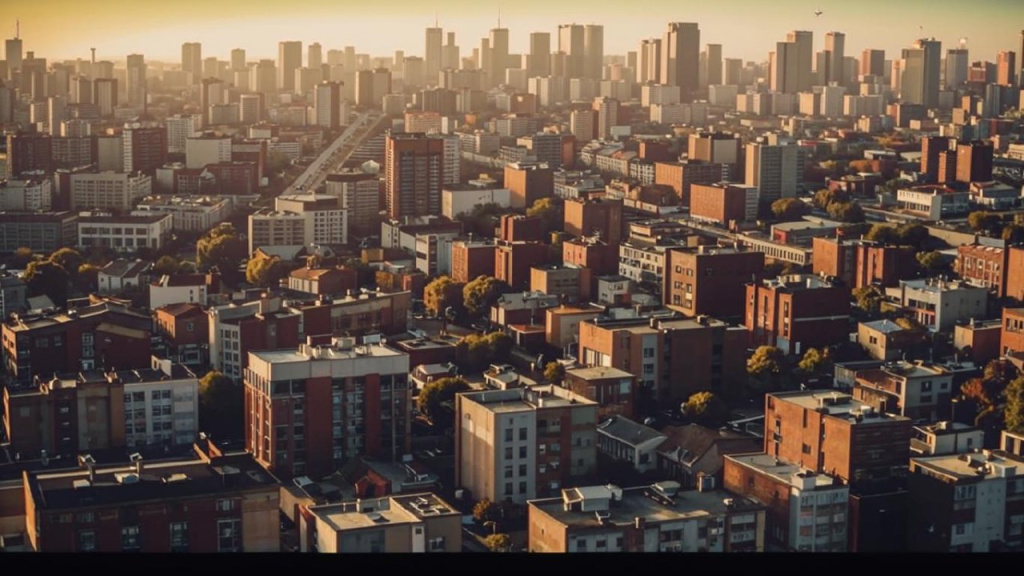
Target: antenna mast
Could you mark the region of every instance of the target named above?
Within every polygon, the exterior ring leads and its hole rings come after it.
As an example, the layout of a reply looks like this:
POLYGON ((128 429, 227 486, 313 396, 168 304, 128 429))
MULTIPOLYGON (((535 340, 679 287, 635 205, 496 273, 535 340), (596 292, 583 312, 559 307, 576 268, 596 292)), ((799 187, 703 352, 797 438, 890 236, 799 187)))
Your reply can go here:
POLYGON ((20 19, 16 21, 16 34, 15 39, 20 39, 20 19))

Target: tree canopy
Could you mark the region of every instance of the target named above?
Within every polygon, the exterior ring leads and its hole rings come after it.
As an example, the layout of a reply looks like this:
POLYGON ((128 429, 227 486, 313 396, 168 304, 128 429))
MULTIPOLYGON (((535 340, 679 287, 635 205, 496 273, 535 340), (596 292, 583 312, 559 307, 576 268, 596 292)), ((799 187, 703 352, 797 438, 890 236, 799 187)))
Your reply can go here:
POLYGON ((939 252, 934 251, 928 252, 918 252, 915 256, 919 264, 927 274, 932 275, 943 273, 949 273, 951 269, 948 259, 939 252))
POLYGON ((814 348, 808 348, 798 365, 799 370, 806 376, 821 375, 826 375, 832 371, 833 363, 829 349, 825 348, 821 350, 814 348))
POLYGON ((491 308, 501 295, 512 290, 508 284, 491 276, 482 275, 464 285, 463 290, 463 303, 468 313, 473 316, 488 316, 491 308))
POLYGON ((473 517, 476 521, 481 523, 491 521, 498 521, 502 519, 502 505, 486 498, 483 498, 474 505, 472 512, 473 517))
POLYGON ((1020 376, 1010 382, 1005 391, 1006 402, 1004 416, 1006 430, 1013 433, 1024 433, 1024 376, 1020 376))
POLYGON ((417 396, 417 408, 433 425, 443 429, 450 427, 453 422, 454 407, 453 405, 456 393, 470 390, 468 383, 460 377, 445 377, 433 381, 425 385, 417 396))
POLYGON ((976 211, 969 214, 967 220, 968 224, 974 231, 996 236, 1000 234, 1003 228, 1002 219, 998 214, 982 211, 976 211))
POLYGON ((245 430, 244 399, 244 389, 242 385, 234 383, 230 378, 218 371, 210 371, 199 380, 200 429, 217 437, 236 438, 241 437, 245 430))
POLYGON ((229 275, 238 268, 241 260, 245 258, 247 249, 245 243, 239 238, 234 226, 228 223, 223 223, 209 231, 197 241, 197 265, 200 271, 206 272, 215 265, 223 276, 229 275))
POLYGON ((712 428, 717 428, 725 424, 729 414, 729 408, 725 401, 710 391, 693 393, 681 407, 682 415, 700 425, 712 428))
POLYGON ((777 347, 771 346, 759 346, 748 361, 747 366, 747 370, 749 375, 757 377, 781 374, 786 366, 786 360, 785 355, 782 350, 777 347))
POLYGON ((846 191, 839 189, 832 190, 832 189, 825 188, 817 191, 814 196, 814 202, 819 209, 823 210, 827 210, 832 203, 839 202, 845 203, 850 201, 850 196, 846 191))
POLYGON ((561 362, 553 361, 546 364, 544 371, 544 378, 549 382, 556 385, 561 385, 564 380, 566 371, 564 366, 561 362))
POLYGON ((803 216, 810 212, 810 208, 802 201, 796 198, 783 198, 774 201, 771 205, 771 210, 775 217, 784 221, 791 221, 798 220, 803 216))
POLYGON ((255 256, 248 261, 246 268, 246 280, 251 284, 264 288, 277 286, 281 280, 287 276, 288 272, 287 268, 277 255, 268 257, 264 256, 255 256))
POLYGON ((424 291, 424 306, 433 316, 441 316, 449 307, 453 308, 458 312, 462 311, 464 295, 463 291, 465 285, 457 282, 448 276, 440 276, 426 285, 424 291))
POLYGON ((831 218, 838 221, 846 223, 857 223, 864 222, 865 218, 864 211, 858 203, 852 202, 841 202, 835 201, 827 206, 827 211, 831 218))
POLYGON ((31 294, 48 296, 57 306, 65 306, 69 293, 70 274, 59 264, 50 260, 37 260, 29 263, 25 270, 24 279, 31 294))
POLYGON ((457 347, 457 354, 460 361, 470 371, 482 371, 490 364, 504 363, 508 361, 509 355, 514 344, 512 337, 500 330, 481 335, 471 334, 461 339, 457 347))
POLYGON ((532 206, 527 209, 526 215, 529 217, 537 217, 541 219, 544 230, 549 233, 563 229, 564 221, 564 204, 559 198, 551 197, 545 197, 535 201, 532 206))
POLYGON ((512 545, 511 537, 507 534, 503 533, 497 533, 486 536, 484 539, 484 543, 491 552, 509 552, 512 545))
POLYGON ((167 275, 173 275, 178 273, 181 266, 180 261, 175 257, 171 255, 163 255, 155 263, 153 269, 153 273, 160 276, 167 275))
POLYGON ((879 313, 884 296, 878 288, 874 286, 864 286, 851 291, 857 306, 867 314, 873 316, 879 313))

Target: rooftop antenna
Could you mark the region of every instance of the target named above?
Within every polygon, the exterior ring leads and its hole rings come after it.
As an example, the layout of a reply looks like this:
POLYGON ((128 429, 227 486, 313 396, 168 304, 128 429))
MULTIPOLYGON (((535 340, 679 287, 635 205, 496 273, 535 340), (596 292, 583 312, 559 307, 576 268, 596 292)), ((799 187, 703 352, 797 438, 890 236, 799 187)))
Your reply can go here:
POLYGON ((16 35, 15 39, 20 39, 20 19, 16 21, 16 35))
POLYGON ((91 61, 91 62, 94 66, 96 62, 95 58, 96 48, 90 48, 92 56, 91 61))

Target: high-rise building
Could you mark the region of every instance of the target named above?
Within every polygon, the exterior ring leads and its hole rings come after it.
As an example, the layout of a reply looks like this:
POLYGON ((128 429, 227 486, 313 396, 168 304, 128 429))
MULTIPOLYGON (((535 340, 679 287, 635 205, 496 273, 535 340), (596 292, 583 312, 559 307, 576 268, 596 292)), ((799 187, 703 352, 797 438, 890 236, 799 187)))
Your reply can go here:
POLYGON ((570 133, 575 137, 577 142, 589 142, 595 138, 595 124, 597 113, 593 110, 573 110, 570 115, 570 133))
POLYGON ((15 38, 5 40, 5 60, 7 64, 7 74, 5 79, 13 79, 16 71, 20 71, 23 59, 23 43, 19 36, 15 38))
POLYGON ((277 66, 277 88, 284 91, 294 91, 295 87, 295 70, 302 67, 302 41, 283 41, 279 43, 277 66))
POLYGON ((331 129, 335 129, 342 125, 344 120, 341 116, 341 85, 337 82, 322 82, 314 88, 314 109, 316 124, 331 129))
POLYGON ((1003 86, 1016 86, 1016 81, 1017 68, 1016 61, 1016 54, 1011 51, 1000 51, 997 55, 997 78, 996 83, 1003 86))
POLYGON ((861 76, 870 75, 880 78, 884 77, 885 73, 885 54, 884 50, 870 49, 865 49, 862 53, 859 72, 861 76))
POLYGON ((833 82, 836 82, 843 86, 847 80, 845 73, 845 54, 844 50, 845 42, 845 35, 840 32, 828 32, 825 36, 825 64, 826 66, 824 71, 819 70, 819 78, 822 84, 826 86, 833 82))
POLYGON ((253 64, 249 67, 250 71, 250 75, 249 86, 252 91, 268 94, 276 92, 276 66, 274 60, 268 59, 262 59, 257 63, 253 64))
POLYGON ((320 68, 323 63, 323 55, 321 43, 315 42, 308 46, 307 51, 307 62, 306 66, 309 68, 320 68))
POLYGON ((705 52, 706 85, 721 85, 723 77, 722 44, 707 44, 705 52))
POLYGON ((161 167, 167 162, 168 146, 167 139, 168 133, 166 128, 157 124, 144 125, 138 122, 124 124, 122 132, 124 161, 124 170, 130 173, 141 172, 147 174, 153 174, 156 169, 161 167))
POLYGON ((582 78, 584 73, 585 35, 585 26, 576 24, 558 25, 558 50, 566 55, 566 69, 563 75, 568 78, 582 78))
MULTIPOLYGON (((945 151, 956 150, 956 141, 946 137, 940 137, 933 136, 921 138, 921 158, 920 171, 925 174, 926 182, 929 183, 944 182, 940 177, 940 159, 945 151)), ((953 158, 955 161, 955 154, 953 158)))
POLYGON ((663 37, 661 63, 661 71, 659 75, 659 83, 680 87, 680 94, 682 102, 691 102, 698 87, 699 73, 700 33, 698 24, 694 23, 673 22, 668 24, 668 28, 663 37))
POLYGON ((934 108, 938 107, 941 49, 941 42, 934 39, 920 39, 915 41, 913 47, 903 50, 903 67, 901 72, 900 89, 901 100, 905 103, 922 105, 926 108, 934 108))
POLYGON ((602 80, 603 76, 602 72, 604 56, 604 27, 600 25, 591 25, 584 26, 584 73, 583 77, 595 80, 602 80))
POLYGON ((201 81, 200 90, 200 106, 205 126, 212 123, 212 107, 227 103, 224 84, 219 78, 205 78, 201 81))
POLYGON ((385 154, 385 194, 387 215, 391 219, 398 220, 407 216, 417 216, 436 215, 441 213, 441 190, 444 179, 444 141, 421 133, 389 133, 386 139, 385 154))
POLYGON ((795 58, 795 64, 793 69, 795 73, 794 86, 796 92, 800 92, 810 90, 812 82, 813 38, 813 33, 809 31, 792 31, 787 34, 787 42, 793 45, 791 53, 792 57, 795 58))
POLYGON ((186 149, 187 139, 194 136, 199 133, 202 127, 202 116, 198 114, 179 114, 165 119, 166 130, 167 134, 167 149, 170 154, 186 154, 186 149))
POLYGON ((967 81, 968 77, 969 56, 967 48, 959 48, 947 50, 945 65, 945 76, 943 85, 946 90, 952 90, 956 88, 967 81))
POLYGON ((247 69, 246 56, 246 51, 240 48, 232 49, 230 59, 232 71, 241 71, 247 69))
POLYGON ((7 163, 7 178, 18 178, 22 173, 38 171, 51 172, 53 168, 52 161, 52 139, 49 135, 24 133, 9 133, 6 137, 7 163))
POLYGON ((146 75, 147 67, 143 55, 139 54, 132 54, 127 56, 127 68, 126 73, 127 87, 127 101, 128 105, 141 111, 145 111, 147 103, 147 84, 146 75))
MULTIPOLYGON (((455 32, 448 32, 446 35, 446 42, 441 51, 441 69, 455 69, 459 67, 461 63, 459 46, 455 44, 455 32)), ((428 73, 428 85, 437 85, 438 79, 436 73, 432 76, 428 73)))
POLYGON ((93 102, 97 107, 101 116, 106 117, 112 116, 114 109, 119 103, 117 84, 117 80, 112 78, 97 78, 93 83, 94 93, 93 98, 93 102))
POLYGON ((391 72, 385 68, 378 68, 373 70, 360 70, 355 75, 355 97, 357 105, 376 108, 382 108, 384 96, 391 93, 391 72))
POLYGON ((597 114, 595 130, 596 137, 600 139, 607 139, 611 137, 611 128, 618 124, 618 120, 620 101, 614 98, 600 97, 594 98, 593 109, 597 114))
POLYGON ((487 75, 488 83, 492 86, 497 86, 505 82, 506 72, 509 66, 509 34, 507 28, 496 28, 490 30, 489 43, 489 67, 485 67, 485 72, 487 75))
POLYGON ((659 83, 661 68, 661 47, 662 43, 661 39, 655 38, 642 40, 638 52, 638 63, 636 73, 636 83, 641 84, 649 82, 659 83))
POLYGON ((956 145, 956 180, 963 183, 978 182, 987 182, 992 180, 994 147, 991 142, 976 140, 956 145))
POLYGON ((551 45, 551 35, 547 32, 534 32, 530 34, 530 51, 527 57, 527 78, 540 77, 545 77, 550 75, 551 45))
POLYGON ((746 144, 746 168, 745 185, 757 187, 759 204, 769 204, 781 198, 795 197, 802 181, 806 152, 802 147, 793 145, 770 145, 758 142, 746 144))
MULTIPOLYGON (((443 31, 440 27, 428 27, 425 31, 425 37, 426 41, 424 58, 425 62, 425 70, 428 86, 432 86, 437 85, 439 72, 442 68, 442 55, 443 49, 442 45, 443 31)), ((445 66, 448 67, 456 67, 454 66, 445 66)))
POLYGON ((190 75, 187 80, 192 84, 198 84, 202 76, 202 47, 201 43, 195 42, 187 42, 182 44, 182 71, 190 75))

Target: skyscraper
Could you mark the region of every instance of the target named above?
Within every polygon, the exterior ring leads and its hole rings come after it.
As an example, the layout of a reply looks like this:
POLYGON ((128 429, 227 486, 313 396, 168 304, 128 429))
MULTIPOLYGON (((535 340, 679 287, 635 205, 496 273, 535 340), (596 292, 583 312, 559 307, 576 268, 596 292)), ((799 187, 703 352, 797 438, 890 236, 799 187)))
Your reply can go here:
POLYGON ((277 63, 277 88, 284 91, 294 91, 295 87, 295 70, 302 67, 302 45, 301 41, 283 41, 279 43, 279 51, 277 63))
POLYGON ((551 42, 551 37, 550 33, 544 32, 534 32, 530 34, 530 50, 527 60, 527 78, 550 76, 551 42))
POLYGON ((490 65, 489 69, 485 69, 491 86, 497 86, 505 83, 506 77, 506 73, 509 63, 509 33, 508 28, 498 28, 490 29, 489 43, 490 49, 490 65))
POLYGON ((129 106, 140 110, 145 111, 147 103, 147 82, 146 75, 147 67, 145 61, 144 56, 140 54, 132 54, 127 56, 127 68, 126 72, 127 90, 127 99, 129 106))
POLYGON ((343 120, 341 117, 341 87, 339 83, 335 82, 322 82, 314 88, 314 109, 316 124, 331 129, 336 129, 342 124, 343 120))
POLYGON ((811 31, 792 31, 787 34, 787 42, 793 45, 789 52, 796 61, 792 69, 795 75, 793 87, 795 92, 801 92, 810 90, 812 85, 813 36, 811 31))
POLYGON ((246 70, 246 50, 239 48, 231 50, 231 67, 233 71, 237 71, 246 70))
POLYGON ((1000 51, 997 55, 997 79, 996 83, 1003 86, 1015 86, 1017 69, 1016 62, 1016 53, 1007 51, 1000 51))
POLYGON ((113 115, 113 110, 119 103, 118 97, 117 80, 112 78, 97 78, 93 83, 94 92, 93 103, 98 107, 101 116, 106 117, 113 115))
POLYGON ((314 42, 308 46, 307 53, 307 68, 320 68, 323 63, 323 54, 321 44, 314 42))
POLYGON ((638 53, 638 62, 636 79, 637 83, 642 84, 648 82, 654 82, 658 83, 660 79, 661 63, 661 39, 655 38, 642 40, 640 46, 638 53))
POLYGON ((5 40, 5 57, 7 64, 7 79, 14 78, 14 73, 21 69, 23 58, 23 44, 20 37, 5 40))
POLYGON ((584 28, 584 77, 596 80, 602 80, 603 76, 602 72, 603 68, 604 52, 603 46, 604 30, 603 26, 599 25, 586 25, 584 28))
POLYGON ((885 54, 884 50, 870 49, 865 49, 862 53, 860 64, 860 75, 872 75, 881 78, 885 76, 885 54))
POLYGON ((680 94, 682 102, 691 102, 698 87, 699 72, 700 34, 698 24, 694 23, 673 22, 668 24, 668 28, 663 37, 661 62, 660 83, 680 87, 680 94))
POLYGON ((806 152, 802 147, 794 145, 771 145, 755 142, 746 145, 746 170, 745 185, 758 188, 759 205, 769 205, 780 198, 795 197, 802 178, 806 152))
POLYGON ((436 27, 428 27, 425 31, 425 72, 427 79, 427 85, 432 86, 437 85, 439 72, 442 68, 442 44, 443 32, 442 28, 436 27))
POLYGON ((769 54, 769 83, 771 91, 775 92, 791 94, 799 92, 798 83, 799 76, 798 67, 799 62, 797 57, 798 47, 795 42, 777 42, 775 51, 769 54))
POLYGON ((583 25, 571 24, 559 25, 558 32, 558 46, 559 52, 566 54, 567 65, 567 69, 564 75, 570 79, 583 77, 585 62, 584 58, 585 50, 585 29, 583 25))
POLYGON ((902 102, 912 104, 920 104, 928 108, 937 108, 938 102, 940 72, 941 42, 934 39, 920 39, 915 42, 912 48, 903 50, 903 58, 904 62, 900 82, 900 94, 902 102))
POLYGON ((825 48, 826 56, 825 60, 826 68, 820 78, 826 86, 832 82, 836 82, 841 85, 845 85, 846 79, 844 72, 844 61, 845 55, 844 51, 845 39, 845 35, 841 32, 828 32, 825 37, 825 48))
POLYGON ((389 133, 386 138, 385 163, 385 193, 387 216, 391 219, 399 220, 405 217, 432 215, 441 214, 441 189, 444 178, 443 169, 444 141, 436 138, 430 138, 421 133, 389 133))
POLYGON ((706 54, 706 81, 707 85, 721 85, 723 77, 722 62, 722 44, 707 44, 705 52, 706 54))
POLYGON ((597 139, 609 139, 611 135, 611 127, 618 124, 618 118, 620 101, 614 98, 598 97, 593 102, 592 108, 597 114, 595 130, 597 139))
POLYGON ((190 74, 189 81, 192 84, 198 84, 202 76, 202 47, 201 43, 195 42, 187 42, 182 44, 182 70, 190 74))
MULTIPOLYGON (((460 67, 460 51, 455 42, 455 32, 448 32, 446 36, 446 42, 441 51, 441 68, 444 69, 450 68, 455 69, 460 67)), ((427 83, 430 86, 437 86, 440 77, 435 73, 432 77, 428 70, 427 75, 429 79, 427 83)))
POLYGON ((952 90, 967 81, 968 76, 969 56, 967 48, 959 48, 957 49, 949 49, 946 56, 944 88, 948 90, 952 90))

